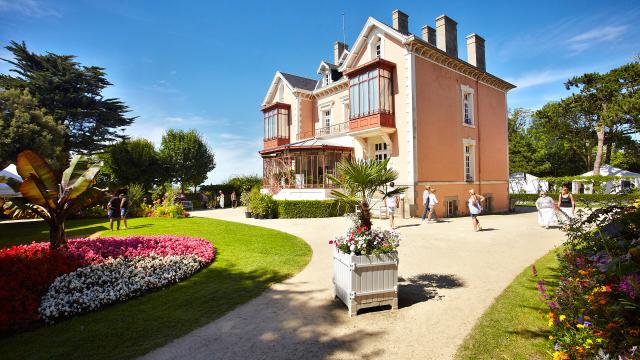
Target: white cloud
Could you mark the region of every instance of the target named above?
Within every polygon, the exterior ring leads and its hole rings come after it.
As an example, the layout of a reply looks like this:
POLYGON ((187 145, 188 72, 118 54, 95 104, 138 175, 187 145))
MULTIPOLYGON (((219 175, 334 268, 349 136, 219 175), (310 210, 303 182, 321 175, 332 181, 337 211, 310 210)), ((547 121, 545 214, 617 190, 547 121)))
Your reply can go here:
POLYGON ((49 16, 60 17, 61 15, 59 12, 37 0, 0 0, 0 12, 14 12, 22 14, 27 16, 34 17, 44 17, 49 16))
POLYGON ((262 146, 262 137, 254 140, 249 139, 232 141, 215 144, 212 148, 215 154, 216 168, 208 174, 207 184, 213 184, 220 183, 232 176, 237 175, 251 175, 253 174, 262 175, 262 160, 258 152, 262 146))
POLYGON ((564 81, 571 77, 579 74, 573 69, 558 69, 554 70, 543 70, 526 73, 516 78, 509 78, 508 81, 516 85, 517 89, 521 89, 559 81, 564 81))
POLYGON ((628 25, 621 25, 617 26, 607 26, 590 30, 574 36, 567 41, 571 50, 575 52, 581 52, 598 43, 618 41, 617 40, 625 33, 629 27, 628 25))

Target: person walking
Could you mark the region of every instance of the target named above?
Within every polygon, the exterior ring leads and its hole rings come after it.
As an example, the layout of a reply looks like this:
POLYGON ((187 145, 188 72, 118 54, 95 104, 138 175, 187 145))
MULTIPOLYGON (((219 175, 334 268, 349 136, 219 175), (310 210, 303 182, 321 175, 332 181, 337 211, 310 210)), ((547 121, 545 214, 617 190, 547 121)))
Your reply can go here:
POLYGON ((430 190, 429 198, 428 203, 429 201, 429 211, 428 215, 427 222, 431 221, 432 216, 434 217, 433 222, 438 222, 437 214, 436 213, 435 208, 438 203, 438 200, 436 194, 436 189, 432 188, 430 190))
POLYGON ((535 204, 538 211, 538 219, 539 225, 548 229, 554 223, 555 217, 555 205, 552 198, 548 197, 545 191, 540 191, 540 197, 536 200, 535 204))
POLYGON ((469 194, 468 205, 472 220, 472 224, 474 231, 481 231, 482 228, 479 222, 478 217, 482 210, 482 202, 486 199, 481 195, 476 194, 474 189, 470 189, 469 194))
POLYGON ((558 201, 559 210, 563 215, 563 222, 569 222, 575 215, 575 201, 573 195, 571 194, 567 185, 563 185, 561 191, 558 201))
POLYGON ((120 217, 123 222, 124 228, 125 229, 127 229, 127 218, 129 206, 129 201, 126 194, 125 193, 121 193, 119 199, 120 197, 120 217))
POLYGON ((234 208, 234 210, 237 206, 237 196, 235 190, 231 193, 231 198, 232 208, 234 208))
POLYGON ((426 186, 425 190, 424 190, 422 195, 423 203, 423 208, 422 221, 424 222, 426 219, 429 212, 429 208, 430 196, 431 188, 430 186, 426 186))
POLYGON ((110 226, 110 230, 113 231, 113 223, 115 219, 117 223, 117 231, 120 227, 120 201, 119 197, 114 194, 107 204, 107 213, 109 220, 110 226))
MULTIPOLYGON (((399 196, 396 194, 394 194, 390 196, 386 196, 384 199, 385 205, 389 214, 390 225, 391 229, 395 229, 394 219, 396 210, 399 206, 399 196)), ((391 182, 389 192, 393 191, 395 186, 394 182, 391 182)))
POLYGON ((220 208, 224 209, 224 194, 221 189, 219 192, 219 204, 220 208))
POLYGON ((201 199, 202 207, 203 209, 207 209, 208 207, 208 200, 209 200, 207 196, 204 192, 202 192, 200 197, 201 199))

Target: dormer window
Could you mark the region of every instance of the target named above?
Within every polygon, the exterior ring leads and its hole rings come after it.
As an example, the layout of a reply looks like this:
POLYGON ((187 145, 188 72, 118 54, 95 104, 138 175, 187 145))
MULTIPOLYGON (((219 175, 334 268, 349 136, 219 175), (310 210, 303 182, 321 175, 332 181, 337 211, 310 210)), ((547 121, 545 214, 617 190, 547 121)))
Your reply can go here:
POLYGON ((381 57, 381 44, 379 39, 378 42, 376 44, 375 49, 376 57, 379 58, 381 57))
POLYGON ((330 84, 330 80, 331 80, 330 76, 330 72, 325 72, 323 76, 323 86, 326 86, 330 84))

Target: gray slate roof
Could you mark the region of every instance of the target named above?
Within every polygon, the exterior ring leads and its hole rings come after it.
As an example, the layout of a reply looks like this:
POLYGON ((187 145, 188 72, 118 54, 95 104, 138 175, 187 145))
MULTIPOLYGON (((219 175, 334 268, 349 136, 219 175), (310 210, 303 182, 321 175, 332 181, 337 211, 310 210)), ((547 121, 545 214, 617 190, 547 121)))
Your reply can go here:
POLYGON ((316 87, 317 80, 294 75, 281 72, 282 76, 295 88, 301 89, 309 91, 313 91, 316 87))

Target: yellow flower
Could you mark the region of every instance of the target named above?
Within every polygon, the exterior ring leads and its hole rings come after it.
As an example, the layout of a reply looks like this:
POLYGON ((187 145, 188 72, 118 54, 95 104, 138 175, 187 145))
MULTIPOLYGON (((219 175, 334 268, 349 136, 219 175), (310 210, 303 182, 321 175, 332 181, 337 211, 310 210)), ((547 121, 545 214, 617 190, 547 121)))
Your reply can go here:
POLYGON ((553 360, 568 360, 570 359, 568 355, 564 352, 561 352, 557 351, 553 353, 553 360))
POLYGON ((549 319, 548 323, 548 327, 552 327, 554 326, 554 322, 553 319, 549 319))
POLYGON ((596 342, 599 344, 601 344, 603 340, 602 338, 596 338, 596 342))
POLYGON ((554 337, 550 335, 548 338, 550 339, 548 340, 553 340, 554 338, 554 337))
POLYGON ((560 321, 564 321, 566 318, 566 316, 564 315, 560 315, 559 318, 560 321))
POLYGON ((584 325, 582 324, 578 324, 575 326, 579 329, 585 328, 584 327, 584 325))
POLYGON ((586 346, 588 346, 594 343, 593 342, 591 339, 587 339, 584 344, 586 346))

